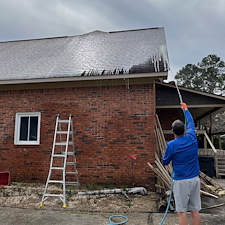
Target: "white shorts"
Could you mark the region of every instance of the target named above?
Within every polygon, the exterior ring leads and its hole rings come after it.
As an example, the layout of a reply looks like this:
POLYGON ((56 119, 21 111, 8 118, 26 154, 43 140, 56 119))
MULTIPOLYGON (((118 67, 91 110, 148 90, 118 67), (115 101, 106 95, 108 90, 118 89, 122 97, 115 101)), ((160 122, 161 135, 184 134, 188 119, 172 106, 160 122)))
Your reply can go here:
POLYGON ((195 211, 199 211, 201 210, 201 206, 200 187, 200 180, 198 176, 190 179, 180 180, 174 180, 173 195, 174 193, 176 211, 179 212, 195 211))

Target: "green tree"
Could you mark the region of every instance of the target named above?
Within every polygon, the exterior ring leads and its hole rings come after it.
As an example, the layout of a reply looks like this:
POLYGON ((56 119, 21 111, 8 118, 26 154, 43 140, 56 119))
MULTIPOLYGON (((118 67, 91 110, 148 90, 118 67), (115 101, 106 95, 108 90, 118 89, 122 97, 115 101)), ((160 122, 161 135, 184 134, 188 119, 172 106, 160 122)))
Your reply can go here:
POLYGON ((188 64, 185 66, 180 70, 178 72, 175 76, 175 78, 177 81, 178 85, 180 85, 189 88, 194 88, 194 89, 210 93, 219 94, 223 94, 225 87, 225 63, 221 58, 216 55, 212 54, 202 59, 203 60, 196 65, 194 64, 188 64))

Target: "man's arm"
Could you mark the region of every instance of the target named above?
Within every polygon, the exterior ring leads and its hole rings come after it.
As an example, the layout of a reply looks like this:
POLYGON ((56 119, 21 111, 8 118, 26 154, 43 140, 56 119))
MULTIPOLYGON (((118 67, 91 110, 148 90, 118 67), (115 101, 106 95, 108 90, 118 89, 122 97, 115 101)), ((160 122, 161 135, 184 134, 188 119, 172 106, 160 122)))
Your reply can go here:
POLYGON ((185 111, 184 112, 186 118, 187 124, 187 132, 185 133, 190 133, 196 135, 195 130, 195 126, 193 118, 190 112, 189 111, 187 106, 186 103, 179 103, 181 104, 181 108, 185 111))
POLYGON ((172 159, 171 150, 170 152, 170 147, 171 146, 167 145, 165 154, 164 155, 162 159, 163 166, 164 165, 168 165, 172 159))

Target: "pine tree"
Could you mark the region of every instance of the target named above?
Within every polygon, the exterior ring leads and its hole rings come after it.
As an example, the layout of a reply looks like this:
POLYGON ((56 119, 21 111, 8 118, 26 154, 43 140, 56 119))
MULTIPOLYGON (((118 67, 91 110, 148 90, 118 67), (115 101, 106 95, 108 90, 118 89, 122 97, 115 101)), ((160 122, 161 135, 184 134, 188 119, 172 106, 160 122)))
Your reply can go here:
POLYGON ((221 58, 216 55, 212 54, 213 55, 207 55, 209 56, 203 58, 201 62, 196 65, 194 64, 188 64, 185 66, 180 70, 178 72, 175 77, 177 81, 178 85, 210 93, 225 95, 225 63, 221 58))

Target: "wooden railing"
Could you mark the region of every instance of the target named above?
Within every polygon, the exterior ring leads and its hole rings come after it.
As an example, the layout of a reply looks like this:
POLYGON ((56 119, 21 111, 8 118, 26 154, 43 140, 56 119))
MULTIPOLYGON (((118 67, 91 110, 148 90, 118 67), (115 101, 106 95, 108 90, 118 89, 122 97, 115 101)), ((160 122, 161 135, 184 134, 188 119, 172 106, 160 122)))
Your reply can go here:
POLYGON ((204 136, 204 148, 206 151, 208 144, 209 144, 214 153, 217 154, 217 151, 215 147, 209 137, 207 133, 205 132, 207 131, 201 130, 196 130, 196 133, 199 134, 203 134, 204 136))

